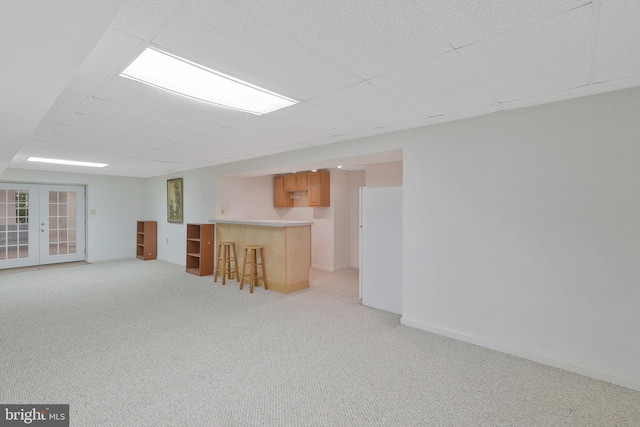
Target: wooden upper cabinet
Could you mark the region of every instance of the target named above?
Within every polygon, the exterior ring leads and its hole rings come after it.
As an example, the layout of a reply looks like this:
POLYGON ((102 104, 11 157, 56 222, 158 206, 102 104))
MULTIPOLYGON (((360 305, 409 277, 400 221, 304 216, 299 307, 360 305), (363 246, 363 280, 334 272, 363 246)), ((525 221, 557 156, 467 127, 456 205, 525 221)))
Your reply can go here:
POLYGON ((294 201, 289 193, 299 191, 308 191, 308 207, 330 207, 330 172, 325 170, 324 171, 295 173, 274 176, 274 186, 273 203, 274 207, 294 207, 294 201))
POLYGON ((284 182, 284 191, 290 192, 292 191, 296 191, 294 190, 295 184, 295 175, 293 174, 288 174, 283 176, 284 182))
POLYGON ((330 172, 327 171, 308 172, 308 202, 309 206, 318 207, 330 207, 330 172))
POLYGON ((296 180, 295 178, 296 186, 296 191, 301 191, 308 190, 308 174, 307 172, 303 172, 301 173, 297 173, 295 174, 296 180))
POLYGON ((274 207, 293 207, 293 200, 290 195, 285 192, 284 184, 285 180, 285 176, 281 175, 275 175, 274 178, 273 204, 274 207))
POLYGON ((284 191, 288 192, 301 191, 306 191, 308 188, 308 172, 299 172, 301 173, 296 173, 284 175, 284 191))

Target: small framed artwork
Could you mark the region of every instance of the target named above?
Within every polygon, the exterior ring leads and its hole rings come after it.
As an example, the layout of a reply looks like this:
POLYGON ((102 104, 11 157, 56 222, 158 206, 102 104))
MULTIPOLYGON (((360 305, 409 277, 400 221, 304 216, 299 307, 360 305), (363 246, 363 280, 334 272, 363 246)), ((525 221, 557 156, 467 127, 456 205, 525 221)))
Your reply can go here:
POLYGON ((183 178, 167 179, 167 221, 170 223, 183 223, 183 178))

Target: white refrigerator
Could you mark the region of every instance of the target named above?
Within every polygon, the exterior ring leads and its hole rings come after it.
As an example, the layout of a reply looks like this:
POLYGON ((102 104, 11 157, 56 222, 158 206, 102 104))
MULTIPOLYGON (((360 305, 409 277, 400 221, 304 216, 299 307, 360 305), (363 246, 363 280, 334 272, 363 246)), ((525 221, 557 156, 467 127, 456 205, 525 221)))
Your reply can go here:
POLYGON ((363 186, 360 190, 360 271, 359 276, 360 296, 363 305, 402 315, 402 187, 368 188, 363 186))

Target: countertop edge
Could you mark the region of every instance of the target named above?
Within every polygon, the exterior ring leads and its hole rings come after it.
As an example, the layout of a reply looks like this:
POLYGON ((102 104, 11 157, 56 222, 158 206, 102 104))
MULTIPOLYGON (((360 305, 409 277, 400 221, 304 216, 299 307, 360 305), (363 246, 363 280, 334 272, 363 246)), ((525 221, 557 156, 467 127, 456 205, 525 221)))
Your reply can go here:
POLYGON ((292 221, 270 220, 237 220, 209 219, 208 222, 211 223, 228 224, 243 225, 256 226, 279 227, 287 227, 308 226, 313 225, 313 221, 292 221))

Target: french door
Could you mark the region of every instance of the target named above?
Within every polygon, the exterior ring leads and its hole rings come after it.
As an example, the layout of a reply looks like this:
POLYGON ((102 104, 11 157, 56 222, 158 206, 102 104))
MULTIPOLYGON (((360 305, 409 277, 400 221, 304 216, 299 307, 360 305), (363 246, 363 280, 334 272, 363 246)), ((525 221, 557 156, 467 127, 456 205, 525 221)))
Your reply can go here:
POLYGON ((0 183, 0 268, 9 268, 85 260, 85 186, 76 186, 43 185, 10 183, 0 183))

